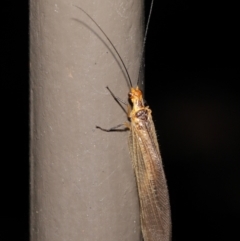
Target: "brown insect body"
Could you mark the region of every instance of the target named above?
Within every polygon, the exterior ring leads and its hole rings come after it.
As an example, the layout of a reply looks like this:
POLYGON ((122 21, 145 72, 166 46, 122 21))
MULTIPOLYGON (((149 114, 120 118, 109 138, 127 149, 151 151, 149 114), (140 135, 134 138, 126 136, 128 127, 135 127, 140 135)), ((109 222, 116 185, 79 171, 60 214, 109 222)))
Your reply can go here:
POLYGON ((149 108, 144 106, 142 94, 138 87, 131 89, 129 96, 133 105, 128 117, 131 119, 129 143, 133 166, 135 173, 137 184, 140 204, 141 226, 144 241, 169 241, 171 237, 171 222, 169 198, 167 186, 160 153, 154 124, 152 120, 151 111, 149 108))

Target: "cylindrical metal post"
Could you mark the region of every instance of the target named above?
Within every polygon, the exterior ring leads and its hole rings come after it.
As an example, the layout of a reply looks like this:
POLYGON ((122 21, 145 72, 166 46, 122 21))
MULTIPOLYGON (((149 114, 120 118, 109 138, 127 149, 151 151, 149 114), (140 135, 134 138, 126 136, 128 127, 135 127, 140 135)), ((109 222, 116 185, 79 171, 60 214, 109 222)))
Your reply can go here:
POLYGON ((129 89, 123 71, 119 66, 116 55, 107 41, 91 20, 72 4, 81 7, 95 19, 115 45, 123 59, 135 85, 139 67, 139 57, 142 44, 142 16, 143 4, 141 0, 134 1, 124 0, 119 1, 97 0, 93 2, 88 0, 83 0, 72 3, 63 0, 53 1, 42 1, 30 0, 30 58, 31 78, 30 91, 31 113, 31 145, 30 149, 31 167, 31 241, 44 240, 55 241, 68 240, 75 241, 84 240, 95 241, 139 240, 140 233, 137 192, 127 144, 128 140, 128 132, 122 132, 106 133, 95 128, 96 125, 108 128, 126 122, 126 116, 113 99, 105 87, 109 86, 116 96, 126 100, 129 89))

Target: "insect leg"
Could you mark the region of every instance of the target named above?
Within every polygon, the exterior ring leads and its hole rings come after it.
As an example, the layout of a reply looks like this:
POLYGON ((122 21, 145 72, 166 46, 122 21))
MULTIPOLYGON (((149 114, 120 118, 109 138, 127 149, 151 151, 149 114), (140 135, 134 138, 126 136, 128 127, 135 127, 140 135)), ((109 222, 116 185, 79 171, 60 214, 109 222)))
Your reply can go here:
POLYGON ((127 123, 125 124, 120 124, 116 126, 109 129, 106 129, 99 126, 97 126, 95 127, 103 131, 108 132, 112 132, 117 131, 118 132, 125 131, 129 130, 129 124, 127 123), (119 127, 122 127, 120 126, 125 126, 125 128, 119 129, 119 127))

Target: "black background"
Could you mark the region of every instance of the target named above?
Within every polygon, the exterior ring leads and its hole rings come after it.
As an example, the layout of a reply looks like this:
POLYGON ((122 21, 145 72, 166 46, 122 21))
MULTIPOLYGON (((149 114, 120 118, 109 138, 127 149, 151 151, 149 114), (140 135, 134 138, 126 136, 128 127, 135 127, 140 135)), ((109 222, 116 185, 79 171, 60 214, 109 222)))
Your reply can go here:
POLYGON ((28 84, 28 73, 29 69, 28 50, 28 1, 4 1, 1 5, 0 15, 1 17, 1 36, 0 41, 1 55, 0 88, 1 92, 0 96, 1 100, 1 158, 0 162, 1 167, 0 184, 1 185, 0 200, 1 209, 0 214, 0 241, 11 241, 15 240, 24 241, 28 241, 28 224, 29 192, 28 194, 29 178, 28 137, 29 130, 28 123, 28 84))
MULTIPOLYGON (((178 1, 155 1, 146 48, 146 99, 153 112, 165 167, 170 193, 173 227, 173 241, 182 240, 240 240, 238 229, 240 222, 240 181, 239 162, 240 158, 239 143, 240 139, 239 76, 239 16, 237 4, 231 2, 199 1, 178 1)), ((1 204, 0 221, 2 225, 0 233, 0 240, 28 240, 29 177, 28 150, 28 84, 28 2, 21 1, 2 6, 1 13, 2 34, 1 39, 1 114, 2 137, 1 180, 1 204)), ((146 13, 150 2, 147 1, 146 13)))
POLYGON ((236 5, 230 2, 200 1, 171 1, 155 1, 146 48, 146 99, 153 112, 155 122, 169 186, 172 211, 173 231, 173 241, 182 240, 206 240, 240 240, 240 236, 238 228, 240 223, 240 153, 239 149, 240 137, 239 79, 240 75, 239 68, 239 14, 236 5))

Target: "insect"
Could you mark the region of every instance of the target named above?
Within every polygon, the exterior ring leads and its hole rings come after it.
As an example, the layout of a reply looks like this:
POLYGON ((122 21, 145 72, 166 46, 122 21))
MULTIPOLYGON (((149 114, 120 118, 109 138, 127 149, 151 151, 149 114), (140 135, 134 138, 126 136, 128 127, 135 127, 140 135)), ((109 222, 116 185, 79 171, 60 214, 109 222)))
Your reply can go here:
MULTIPOLYGON (((130 130, 129 145, 133 167, 135 174, 138 191, 140 206, 140 210, 141 228, 144 241, 169 241, 171 238, 171 220, 169 198, 167 185, 163 167, 154 124, 152 118, 150 107, 144 105, 144 102, 142 92, 138 87, 132 87, 132 82, 123 60, 115 47, 103 30, 90 15, 81 8, 76 6, 78 8, 86 14, 96 25, 104 35, 114 49, 120 60, 127 74, 131 88, 130 87, 129 97, 131 104, 130 108, 128 112, 129 123, 125 124, 126 129, 130 130)), ((96 127, 104 131, 111 131, 124 130, 118 128, 124 125, 119 125, 113 128, 105 129, 98 126, 96 127)), ((143 50, 146 40, 146 35, 153 4, 152 0, 143 45, 143 50)), ((114 99, 121 105, 122 101, 115 97, 109 88, 107 87, 114 99)), ((143 53, 142 49, 141 60, 143 53)))

